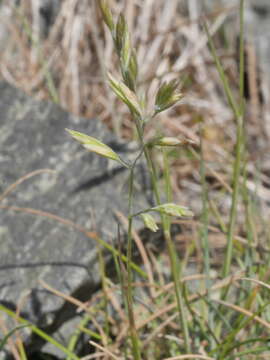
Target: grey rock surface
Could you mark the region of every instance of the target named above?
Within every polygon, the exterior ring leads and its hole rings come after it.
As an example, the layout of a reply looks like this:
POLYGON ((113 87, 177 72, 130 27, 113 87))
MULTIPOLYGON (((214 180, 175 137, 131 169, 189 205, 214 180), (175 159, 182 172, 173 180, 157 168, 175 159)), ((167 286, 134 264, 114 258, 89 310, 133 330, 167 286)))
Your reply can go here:
MULTIPOLYGON (((72 294, 86 301, 99 283, 96 246, 96 240, 84 233, 83 229, 90 231, 97 231, 103 239, 113 241, 117 232, 117 223, 114 217, 114 210, 120 210, 126 214, 127 187, 123 183, 127 180, 128 172, 118 164, 88 152, 65 132, 65 128, 76 129, 98 138, 108 144, 124 157, 128 158, 135 155, 129 146, 120 143, 100 122, 76 117, 66 112, 53 103, 36 101, 4 82, 0 82, 0 106, 1 110, 0 129, 0 194, 19 178, 39 169, 52 169, 56 173, 40 173, 22 182, 0 202, 0 302, 14 308, 21 301, 23 315, 43 327, 54 323, 56 316, 58 323, 62 322, 59 310, 63 304, 62 300, 44 290, 37 280, 42 279, 55 288, 67 294, 72 294), (69 222, 73 222, 82 229, 73 228, 69 222), (50 218, 47 213, 53 214, 50 218)), ((138 192, 135 202, 138 209, 147 205, 143 192, 138 192)))

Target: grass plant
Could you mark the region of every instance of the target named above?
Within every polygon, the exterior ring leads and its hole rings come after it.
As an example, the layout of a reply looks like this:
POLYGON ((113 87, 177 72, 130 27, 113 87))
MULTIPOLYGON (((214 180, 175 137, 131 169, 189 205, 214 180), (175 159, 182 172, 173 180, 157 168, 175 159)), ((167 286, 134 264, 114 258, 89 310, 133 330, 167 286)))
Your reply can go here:
POLYGON ((129 32, 125 18, 121 13, 115 24, 110 10, 106 2, 101 1, 100 6, 104 20, 112 35, 119 61, 122 77, 122 81, 118 81, 110 74, 108 74, 109 83, 112 89, 119 98, 127 105, 131 113, 137 132, 140 149, 137 157, 132 164, 129 165, 105 145, 98 142, 99 149, 97 146, 97 140, 73 130, 67 130, 74 138, 82 143, 84 147, 101 155, 124 164, 130 170, 129 181, 128 241, 127 246, 127 279, 126 302, 128 311, 129 325, 134 359, 141 360, 141 353, 133 309, 132 272, 131 266, 132 258, 132 231, 133 217, 142 215, 145 224, 150 230, 155 231, 157 227, 154 218, 147 213, 154 211, 160 212, 164 235, 168 248, 175 287, 175 293, 177 301, 177 306, 180 319, 180 323, 183 330, 186 353, 190 352, 190 342, 182 292, 180 281, 180 272, 179 261, 171 237, 169 216, 173 215, 183 217, 193 216, 190 211, 184 207, 171 203, 171 189, 167 156, 165 150, 163 153, 165 168, 165 181, 166 199, 167 203, 162 204, 158 181, 156 168, 150 152, 156 147, 178 146, 183 144, 179 139, 162 136, 158 136, 147 142, 144 139, 144 130, 146 123, 152 121, 157 114, 171 107, 182 98, 182 94, 177 90, 177 82, 174 80, 168 83, 163 83, 158 90, 155 101, 155 107, 151 110, 149 114, 146 112, 147 104, 139 100, 140 96, 137 90, 137 83, 138 69, 136 53, 131 44, 129 32), (151 208, 145 209, 138 213, 133 214, 134 182, 134 169, 138 160, 144 154, 151 180, 157 206, 151 208))
MULTIPOLYGON (((107 27, 105 38, 110 34, 120 75, 115 75, 115 69, 107 74, 108 84, 118 100, 128 109, 128 129, 135 129, 139 150, 133 163, 121 157, 105 144, 87 134, 68 129, 68 133, 88 150, 119 163, 129 171, 129 181, 126 254, 119 238, 118 248, 107 243, 96 235, 102 284, 101 289, 88 304, 83 304, 50 288, 46 288, 76 305, 84 313, 68 344, 63 345, 37 327, 23 319, 14 312, 0 305, 0 309, 20 324, 1 338, 0 349, 24 326, 62 351, 67 360, 79 359, 76 349, 81 334, 87 335, 92 346, 90 355, 80 359, 124 359, 147 360, 210 359, 221 360, 244 359, 270 359, 269 335, 270 327, 269 292, 269 246, 264 235, 266 226, 254 193, 250 193, 249 186, 251 175, 248 162, 249 151, 245 142, 248 138, 245 109, 244 83, 244 0, 239 0, 240 37, 239 46, 239 80, 236 88, 216 49, 214 31, 218 36, 219 25, 210 26, 204 23, 205 33, 204 43, 208 43, 214 66, 219 76, 219 88, 223 89, 227 103, 222 108, 220 100, 220 116, 228 110, 235 135, 235 149, 233 155, 230 150, 221 152, 219 161, 231 165, 216 169, 208 159, 214 147, 209 146, 208 139, 214 129, 209 129, 205 114, 199 116, 188 109, 191 124, 196 123, 199 135, 168 117, 164 127, 163 119, 167 110, 181 114, 171 107, 182 101, 178 108, 184 108, 189 106, 179 89, 179 72, 171 73, 168 81, 163 81, 158 74, 151 74, 157 87, 154 95, 151 82, 148 90, 140 72, 145 67, 138 65, 139 53, 132 44, 131 38, 133 26, 130 17, 126 20, 122 12, 115 21, 107 1, 98 2, 103 20, 107 27), (145 163, 151 181, 155 204, 135 212, 132 205, 136 196, 135 180, 136 166, 141 160, 145 163), (201 196, 196 199, 197 205, 201 198, 201 210, 190 204, 195 214, 183 203, 174 202, 176 179, 187 171, 186 179, 197 176, 201 196), (148 230, 154 234, 161 228, 167 252, 158 253, 152 243, 148 246, 133 228, 134 218, 140 218, 148 230), (114 259, 118 281, 108 278, 103 250, 109 251, 114 259), (136 245, 140 250, 143 267, 135 263, 133 256, 136 245), (229 214, 220 207, 220 199, 228 201, 230 205, 229 214), (181 226, 181 232, 175 236, 172 230, 174 225, 181 226), (181 137, 168 131, 174 125, 181 137), (185 246, 181 247, 181 235, 185 240, 185 246), (187 162, 191 163, 191 170, 186 170, 187 162), (211 183, 211 179, 218 188, 217 193, 211 183), (132 28, 129 33, 128 22, 132 28)), ((27 359, 27 354, 22 348, 16 353, 19 360, 27 359)), ((196 15, 195 1, 189 3, 189 12, 196 15)), ((74 227, 90 236, 89 232, 66 221, 66 225, 74 227)), ((203 78, 205 68, 201 62, 198 72, 203 78)), ((221 38, 226 37, 226 27, 221 26, 221 38)), ((193 83, 192 74, 188 74, 188 82, 193 83)), ((135 9, 130 5, 129 14, 135 9)))

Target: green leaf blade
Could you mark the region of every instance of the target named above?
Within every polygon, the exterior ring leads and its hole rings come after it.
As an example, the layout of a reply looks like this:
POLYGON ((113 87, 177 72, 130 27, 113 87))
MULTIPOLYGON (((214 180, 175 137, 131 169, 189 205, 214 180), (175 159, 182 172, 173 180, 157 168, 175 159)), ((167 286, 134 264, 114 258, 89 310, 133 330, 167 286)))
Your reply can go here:
POLYGON ((158 113, 163 111, 171 107, 179 101, 183 96, 183 94, 177 91, 178 83, 176 80, 171 80, 173 81, 163 83, 160 87, 157 93, 155 100, 155 113, 158 113))
POLYGON ((142 112, 141 107, 137 98, 136 94, 131 90, 122 82, 118 81, 109 73, 108 74, 109 83, 112 89, 115 93, 129 108, 131 112, 141 117, 142 116, 142 112))
POLYGON ((106 158, 117 161, 123 164, 123 162, 117 154, 108 146, 95 138, 80 132, 74 130, 66 129, 66 130, 73 138, 79 142, 88 150, 106 158))
POLYGON ((114 30, 114 24, 112 14, 110 10, 106 1, 105 0, 101 0, 100 3, 100 7, 103 19, 105 23, 108 27, 111 32, 115 31, 114 30))
POLYGON ((160 213, 171 216, 182 217, 193 217, 194 215, 192 211, 191 211, 187 208, 183 206, 177 205, 173 203, 164 203, 166 204, 159 205, 155 207, 151 208, 151 211, 159 212, 160 213))
POLYGON ((143 213, 142 215, 141 213, 141 216, 146 227, 152 231, 155 232, 158 230, 158 227, 155 220, 151 215, 147 213, 143 213))

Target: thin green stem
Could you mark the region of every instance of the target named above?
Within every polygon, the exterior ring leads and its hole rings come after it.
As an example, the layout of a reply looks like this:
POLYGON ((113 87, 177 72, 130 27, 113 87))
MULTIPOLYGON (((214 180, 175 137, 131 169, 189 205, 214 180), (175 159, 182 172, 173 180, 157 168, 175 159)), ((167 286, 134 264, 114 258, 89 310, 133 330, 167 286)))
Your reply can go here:
POLYGON ((129 320, 130 334, 132 344, 133 354, 135 360, 139 360, 141 359, 140 348, 139 340, 136 328, 134 315, 133 308, 133 302, 132 279, 132 271, 131 267, 132 249, 132 224, 133 220, 132 216, 129 216, 128 223, 128 234, 127 257, 127 290, 126 297, 128 313, 129 320))
MULTIPOLYGON (((209 219, 208 212, 209 214, 208 203, 208 192, 207 185, 205 177, 206 176, 205 172, 205 164, 203 156, 203 147, 202 136, 200 136, 200 174, 202 186, 202 223, 203 225, 201 231, 204 255, 204 266, 206 277, 206 288, 208 293, 211 286, 210 277, 210 255, 209 244, 208 231, 209 219)), ((209 299, 209 292, 208 294, 208 301, 209 299)))
MULTIPOLYGON (((184 304, 180 279, 179 262, 173 242, 171 238, 170 229, 170 223, 167 216, 161 213, 161 219, 163 231, 168 250, 171 266, 174 284, 177 303, 177 307, 180 319, 181 328, 183 329, 185 346, 185 350, 187 353, 190 352, 190 344, 188 328, 187 322, 185 317, 184 304)), ((158 205, 161 205, 161 201, 160 196, 158 185, 158 180, 154 163, 150 154, 150 150, 143 142, 143 126, 144 120, 136 118, 136 125, 137 131, 139 138, 140 144, 143 150, 145 158, 147 163, 147 167, 150 174, 153 190, 156 201, 158 205)), ((168 174, 165 174, 166 189, 166 193, 170 200, 171 196, 170 194, 171 190, 168 162, 165 171, 168 174)))
MULTIPOLYGON (((239 92, 241 97, 240 99, 241 105, 238 107, 235 101, 223 68, 218 57, 211 37, 207 26, 205 23, 205 28, 208 38, 209 46, 215 62, 216 67, 219 73, 227 99, 229 104, 232 109, 235 116, 237 129, 236 148, 236 152, 233 170, 233 186, 232 201, 228 228, 226 252, 222 276, 225 277, 229 275, 233 253, 233 239, 236 220, 238 200, 239 196, 242 156, 244 147, 243 130, 243 120, 244 108, 243 104, 244 64, 243 37, 243 20, 244 0, 240 0, 240 5, 240 56, 240 61, 239 92)), ((225 297, 227 291, 225 291, 222 297, 225 297)))
POLYGON ((22 341, 19 341, 18 343, 18 347, 20 355, 20 360, 28 360, 27 357, 25 350, 24 345, 22 341))
POLYGON ((102 287, 104 304, 105 320, 104 327, 105 329, 105 333, 107 337, 108 340, 109 336, 109 325, 108 306, 109 302, 108 301, 107 290, 106 271, 106 265, 105 261, 102 247, 98 243, 98 249, 99 267, 99 271, 101 278, 101 283, 102 287))
POLYGON ((128 221, 128 232, 127 255, 127 287, 126 298, 128 313, 130 331, 130 335, 132 344, 133 354, 135 360, 141 360, 139 340, 136 328, 134 315, 133 308, 133 302, 132 279, 132 266, 131 268, 132 260, 132 225, 133 219, 132 214, 133 196, 134 174, 134 167, 138 158, 134 161, 133 165, 130 169, 129 182, 129 191, 128 210, 129 214, 128 221))
POLYGON ((217 68, 227 99, 228 102, 235 115, 237 119, 240 115, 239 109, 236 103, 229 85, 228 80, 225 73, 222 65, 219 59, 212 39, 207 25, 205 22, 204 27, 207 35, 209 46, 210 46, 210 50, 214 59, 216 68, 217 68))
POLYGON ((244 85, 245 87, 244 80, 244 73, 245 67, 244 60, 244 0, 240 0, 240 29, 239 48, 239 96, 241 103, 241 111, 243 114, 243 109, 244 89, 244 85))
POLYGON ((170 177, 170 171, 169 167, 168 154, 166 149, 164 148, 162 148, 163 157, 164 173, 165 186, 166 200, 169 202, 173 201, 172 200, 172 193, 170 177))
POLYGON ((237 124, 236 152, 236 156, 234 164, 233 175, 233 186, 232 203, 231 207, 229 224, 228 233, 228 239, 225 259, 223 271, 223 276, 225 277, 229 275, 232 260, 233 252, 233 239, 236 220, 237 214, 237 208, 239 195, 242 158, 244 147, 244 140, 243 117, 244 110, 243 99, 243 87, 244 79, 243 81, 244 71, 244 60, 243 37, 243 8, 244 0, 241 0, 240 3, 240 48, 240 77, 239 83, 240 101, 241 103, 239 109, 235 113, 237 124))
MULTIPOLYGON (((210 290, 211 286, 210 275, 210 259, 209 238, 208 234, 209 218, 208 191, 206 180, 206 173, 204 155, 203 146, 202 129, 200 129, 200 173, 202 188, 202 220, 201 235, 203 248, 204 260, 204 270, 206 278, 207 299, 210 303, 210 290)), ((208 310, 208 321, 207 321, 209 328, 213 331, 214 326, 213 321, 213 317, 211 311, 208 310)), ((212 345, 214 344, 214 340, 212 337, 211 340, 212 345)))
MULTIPOLYGON (((180 319, 181 327, 183 329, 185 345, 185 349, 187 353, 190 352, 190 345, 188 329, 187 322, 185 317, 184 306, 184 302, 182 296, 182 289, 180 285, 180 274, 178 271, 179 265, 178 267, 179 262, 176 253, 171 237, 170 232, 170 223, 168 223, 167 216, 161 213, 161 219, 163 231, 168 250, 171 266, 174 284, 178 311, 180 319)), ((158 181, 154 163, 152 160, 148 146, 143 146, 145 159, 146 159, 148 170, 150 173, 151 180, 154 194, 157 204, 161 206, 160 192, 159 194, 158 181)), ((144 121, 137 121, 136 124, 139 137, 142 146, 143 144, 143 129, 141 125, 144 121)), ((170 183, 167 183, 166 188, 170 186, 170 183)), ((169 178, 167 174, 167 179, 169 178)))
MULTIPOLYGON (((180 280, 181 278, 181 272, 179 264, 179 261, 175 247, 171 237, 171 225, 170 218, 163 214, 162 219, 163 229, 166 242, 168 249, 170 260, 175 292, 176 296, 177 305, 180 321, 183 332, 185 346, 185 350, 188 354, 191 351, 189 333, 187 320, 185 315, 183 293, 182 284, 180 280)), ((171 187, 169 165, 167 152, 164 148, 163 150, 164 177, 165 183, 166 201, 170 202, 172 198, 172 194, 171 187)))

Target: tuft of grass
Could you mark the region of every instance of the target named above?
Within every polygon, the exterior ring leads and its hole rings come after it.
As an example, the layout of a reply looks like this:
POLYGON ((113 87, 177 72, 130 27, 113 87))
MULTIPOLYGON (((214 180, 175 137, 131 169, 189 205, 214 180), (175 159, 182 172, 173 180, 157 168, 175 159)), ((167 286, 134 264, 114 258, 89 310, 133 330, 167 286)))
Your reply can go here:
MULTIPOLYGON (((132 164, 126 165, 130 171, 129 180, 128 232, 127 249, 127 286, 125 294, 125 299, 128 313, 130 337, 132 345, 132 353, 135 360, 141 360, 140 340, 136 327, 134 311, 134 301, 132 285, 133 276, 131 267, 132 257, 132 240, 133 219, 139 215, 144 215, 144 220, 146 219, 144 214, 152 211, 156 211, 160 213, 164 237, 166 241, 171 264, 171 268, 175 287, 175 293, 180 321, 184 336, 184 347, 187 353, 190 352, 190 346, 189 331, 187 321, 185 314, 185 308, 183 296, 183 290, 179 281, 181 278, 179 260, 175 250, 171 236, 170 225, 170 216, 187 217, 192 216, 192 212, 185 208, 173 203, 161 203, 161 192, 159 188, 156 166, 153 160, 152 153, 155 148, 159 149, 168 146, 177 146, 182 145, 180 140, 172 138, 159 136, 157 140, 147 142, 144 137, 144 131, 146 123, 152 121, 158 113, 160 113, 176 104, 183 97, 178 88, 178 84, 175 80, 161 84, 157 93, 155 100, 154 108, 147 112, 148 107, 146 103, 140 101, 140 95, 137 89, 138 68, 136 51, 132 46, 127 24, 123 14, 119 15, 117 22, 113 22, 113 17, 106 1, 100 1, 100 7, 103 18, 111 33, 118 58, 122 77, 122 81, 119 81, 110 74, 108 74, 109 85, 118 98, 124 102, 128 107, 135 125, 140 149, 136 158, 132 164), (144 155, 152 183, 152 187, 157 205, 134 214, 133 209, 134 187, 134 169, 139 158, 144 155)), ((97 140, 85 135, 69 129, 68 132, 86 147, 89 151, 93 151, 112 160, 119 161, 119 157, 106 145, 101 143, 97 140), (97 152, 96 142, 100 146, 97 152)), ((163 151, 164 162, 165 166, 165 184, 167 201, 171 200, 171 188, 168 163, 166 152, 163 151)), ((144 221, 151 231, 156 231, 157 227, 153 217, 148 217, 148 221, 144 221), (149 225, 151 219, 151 227, 149 225)))

